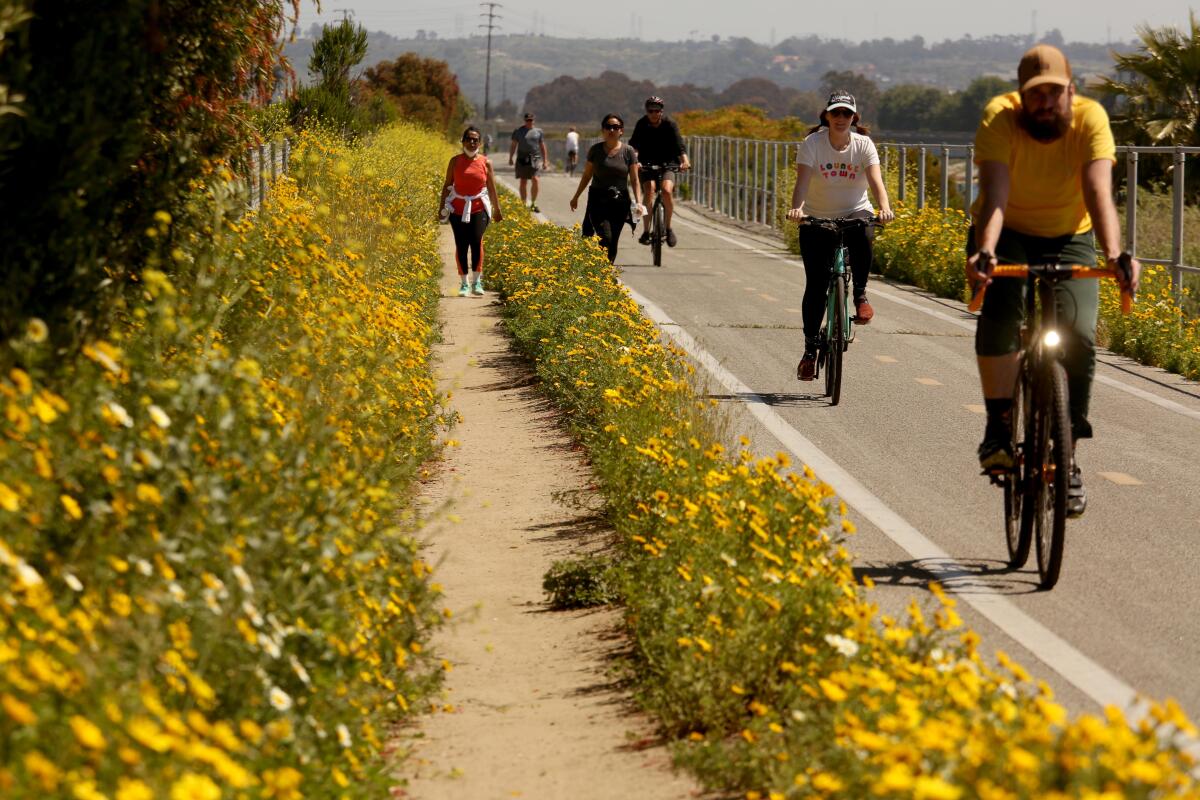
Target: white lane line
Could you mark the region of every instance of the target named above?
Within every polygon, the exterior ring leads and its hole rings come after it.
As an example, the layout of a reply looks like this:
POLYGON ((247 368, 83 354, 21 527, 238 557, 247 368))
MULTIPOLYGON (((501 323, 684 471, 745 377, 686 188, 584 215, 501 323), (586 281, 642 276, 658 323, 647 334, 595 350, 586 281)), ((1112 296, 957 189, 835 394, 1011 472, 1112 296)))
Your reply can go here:
POLYGON ((935 379, 927 377, 922 377, 914 379, 920 384, 928 386, 943 386, 943 383, 935 379))
POLYGON ((1143 482, 1127 474, 1118 472, 1098 472, 1100 476, 1115 484, 1125 486, 1133 486, 1144 485, 1143 482))
POLYGON ((897 359, 893 357, 885 355, 876 355, 875 358, 878 361, 882 363, 898 363, 897 359))
MULTIPOLYGON (((726 369, 689 334, 648 299, 626 286, 631 296, 657 324, 721 385, 732 394, 747 397, 745 408, 802 463, 806 463, 844 500, 922 565, 922 569, 952 592, 955 579, 971 578, 975 572, 952 558, 871 492, 859 481, 790 425, 738 378, 726 369)), ((1147 708, 1133 688, 1002 596, 956 593, 958 597, 1028 650, 1037 658, 1102 707, 1112 704, 1140 718, 1147 708)))
POLYGON ((785 308, 786 312, 797 314, 801 314, 803 310, 796 308, 789 307, 785 308))
MULTIPOLYGON (((1200 410, 1193 410, 1184 405, 1107 376, 1096 374, 1094 381, 1139 398, 1168 411, 1193 419, 1200 420, 1200 410)), ((967 330, 974 331, 976 326, 974 320, 965 320, 937 309, 930 309, 897 294, 879 288, 877 282, 872 284, 871 293, 872 297, 879 297, 967 330)), ((802 262, 789 254, 787 256, 757 247, 680 218, 680 224, 693 228, 713 237, 735 245, 756 254, 779 260, 794 266, 802 267, 802 262)))
POLYGON ((771 302, 779 302, 779 300, 771 295, 766 293, 760 293, 759 297, 766 301, 771 302))
POLYGON ((981 404, 965 404, 964 407, 967 410, 973 413, 980 414, 986 414, 986 406, 981 404))

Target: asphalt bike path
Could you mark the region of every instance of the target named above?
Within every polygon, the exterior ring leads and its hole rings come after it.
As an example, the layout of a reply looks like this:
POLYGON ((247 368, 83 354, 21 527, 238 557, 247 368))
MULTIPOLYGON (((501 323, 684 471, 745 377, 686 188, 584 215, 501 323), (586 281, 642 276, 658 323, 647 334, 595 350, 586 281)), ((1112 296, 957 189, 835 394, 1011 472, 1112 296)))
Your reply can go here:
MULTIPOLYGON (((842 402, 834 409, 821 394, 824 382, 801 383, 795 377, 802 341, 800 308, 804 269, 773 235, 685 205, 677 209, 678 247, 664 251, 663 268, 653 268, 649 252, 626 227, 617 260, 625 284, 667 335, 684 345, 710 376, 710 395, 724 402, 734 418, 733 434, 746 433, 762 455, 783 449, 809 464, 845 498, 860 532, 849 541, 859 572, 877 582, 875 597, 885 611, 896 612, 934 577, 962 598, 960 613, 984 638, 984 652, 1003 649, 1051 685, 1060 701, 1075 711, 1092 711, 1105 702, 1131 708, 1138 693, 1156 699, 1176 697, 1194 720, 1200 715, 1200 588, 1199 581, 1200 500, 1196 464, 1200 456, 1200 386, 1107 352, 1100 353, 1090 415, 1098 438, 1080 444, 1079 457, 1090 501, 1084 518, 1069 521, 1062 577, 1051 592, 1038 592, 1035 555, 1021 572, 1006 569, 1001 492, 980 475, 975 454, 984 419, 973 349, 974 319, 961 304, 874 276, 868 292, 877 314, 869 326, 859 326, 845 360, 842 402)), ((583 220, 567 204, 578 180, 550 174, 542 179, 538 205, 547 220, 567 227, 583 220)), ((513 185, 510 171, 501 169, 503 182, 513 185)))

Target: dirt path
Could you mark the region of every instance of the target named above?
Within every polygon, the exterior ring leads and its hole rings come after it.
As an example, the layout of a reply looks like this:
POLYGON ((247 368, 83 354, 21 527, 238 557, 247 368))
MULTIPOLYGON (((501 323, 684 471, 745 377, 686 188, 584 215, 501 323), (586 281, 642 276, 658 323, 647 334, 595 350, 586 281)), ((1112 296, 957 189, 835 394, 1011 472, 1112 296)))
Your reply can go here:
POLYGON ((452 392, 451 406, 463 417, 451 434, 462 445, 448 449, 439 477, 425 487, 422 501, 437 512, 426 532, 431 562, 439 564, 434 578, 444 587, 448 606, 456 611, 456 623, 438 637, 435 646, 452 664, 442 702, 454 709, 426 717, 401 743, 415 752, 400 770, 411 777, 404 796, 431 800, 435 798, 641 799, 650 800, 697 797, 700 793, 690 777, 672 772, 665 747, 647 745, 652 729, 619 686, 610 657, 625 645, 617 635, 615 611, 551 612, 545 606, 540 581, 553 561, 601 548, 608 532, 586 513, 555 503, 553 493, 587 488, 589 472, 562 429, 557 412, 541 398, 526 367, 512 354, 502 333, 494 296, 459 298, 448 229, 443 240, 443 343, 438 348, 440 389, 452 392))

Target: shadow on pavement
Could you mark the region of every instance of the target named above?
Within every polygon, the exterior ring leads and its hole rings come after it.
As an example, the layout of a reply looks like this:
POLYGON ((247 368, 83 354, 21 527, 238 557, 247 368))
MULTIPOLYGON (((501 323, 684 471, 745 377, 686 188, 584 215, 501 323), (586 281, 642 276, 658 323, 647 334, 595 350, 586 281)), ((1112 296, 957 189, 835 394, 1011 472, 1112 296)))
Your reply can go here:
POLYGON ((965 595, 1009 595, 1030 594, 1039 591, 1036 570, 1013 570, 1006 562, 995 560, 963 560, 919 559, 852 567, 855 578, 860 583, 868 577, 878 585, 927 589, 930 583, 937 581, 950 593, 965 595))
POLYGON ((773 407, 810 407, 828 405, 828 398, 822 394, 768 393, 748 392, 744 393, 724 394, 706 394, 705 399, 713 399, 724 402, 760 403, 773 407))

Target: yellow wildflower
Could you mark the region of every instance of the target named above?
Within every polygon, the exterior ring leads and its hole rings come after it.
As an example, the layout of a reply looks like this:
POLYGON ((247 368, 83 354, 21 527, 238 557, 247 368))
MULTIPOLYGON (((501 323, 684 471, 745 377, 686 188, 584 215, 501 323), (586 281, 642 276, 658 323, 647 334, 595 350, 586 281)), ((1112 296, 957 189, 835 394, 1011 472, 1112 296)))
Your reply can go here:
POLYGON ((107 742, 100 729, 93 723, 81 715, 74 715, 69 719, 69 724, 77 740, 82 746, 94 750, 102 750, 107 747, 107 742))
POLYGON ((194 773, 186 773, 172 785, 169 796, 170 800, 220 800, 222 792, 218 785, 214 782, 208 776, 194 773))

